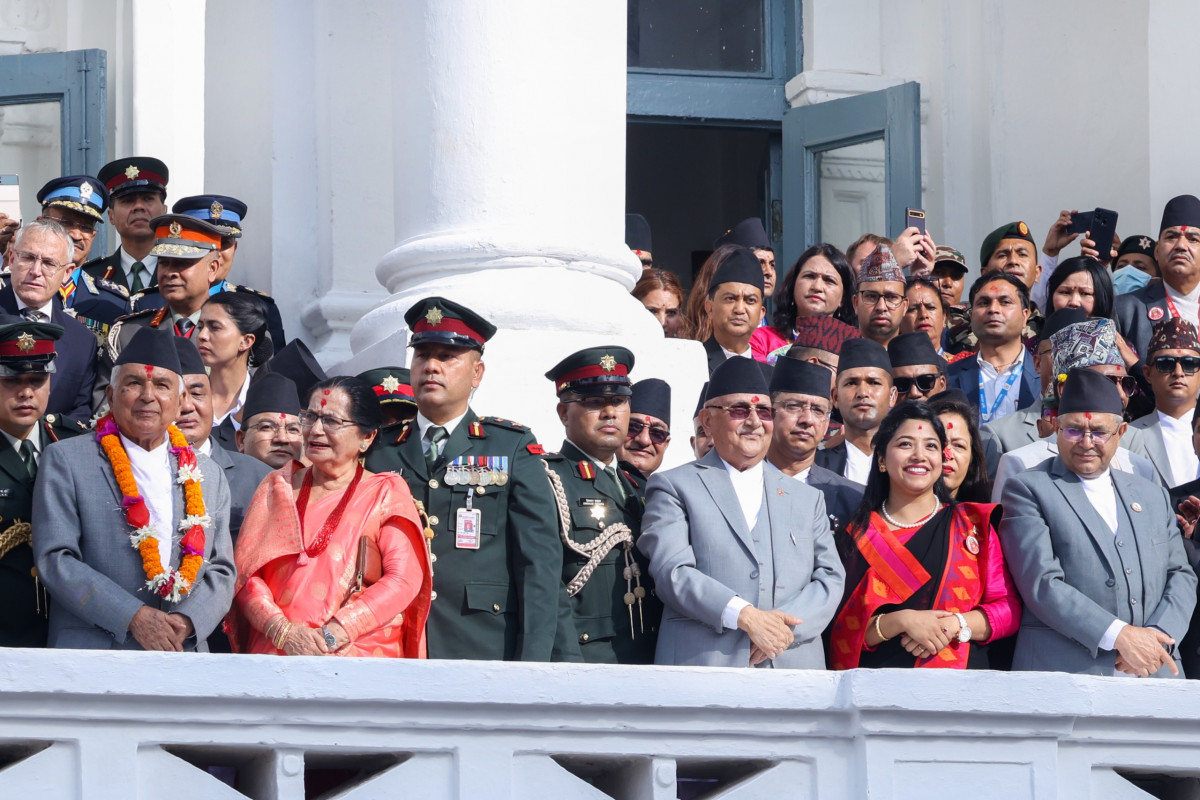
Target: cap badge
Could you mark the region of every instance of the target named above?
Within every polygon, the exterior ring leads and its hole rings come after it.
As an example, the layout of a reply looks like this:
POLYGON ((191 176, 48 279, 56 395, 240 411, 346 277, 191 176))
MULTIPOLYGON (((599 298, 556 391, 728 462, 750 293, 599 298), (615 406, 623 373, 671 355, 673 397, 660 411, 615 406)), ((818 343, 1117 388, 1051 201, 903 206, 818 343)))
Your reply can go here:
POLYGON ((1027 225, 1021 220, 1018 224, 1018 229, 1019 233, 1023 236, 1029 235, 1029 229, 1027 225))
POLYGON ((1147 315, 1150 320, 1156 322, 1163 319, 1165 311, 1159 306, 1153 306, 1147 310, 1147 315))
POLYGON ((399 388, 400 384, 399 380, 393 375, 389 374, 381 383, 381 387, 389 394, 394 392, 399 388))
POLYGON ((1146 250, 1150 248, 1151 244, 1151 240, 1147 237, 1143 236, 1144 237, 1139 238, 1138 243, 1139 248, 1146 250))
POLYGON ((92 186, 88 182, 84 181, 79 187, 80 198, 85 202, 89 201, 94 191, 92 186))
POLYGON ((222 217, 223 207, 218 201, 214 201, 210 207, 209 211, 212 218, 219 219, 222 217))
POLYGON ((179 222, 174 221, 170 224, 169 229, 170 235, 173 237, 179 237, 182 231, 182 227, 179 222))
POLYGON ((444 317, 443 312, 435 306, 428 310, 425 317, 427 323, 431 325, 436 326, 440 324, 444 317))
POLYGON ((140 173, 139 168, 133 165, 129 165, 124 172, 125 176, 130 180, 137 179, 140 173))
POLYGON ((17 342, 18 347, 22 352, 27 353, 31 352, 35 346, 35 339, 28 331, 24 332, 18 337, 17 342))
POLYGON ((605 354, 599 361, 599 366, 606 372, 611 372, 615 370, 617 362, 615 358, 609 354, 605 354))

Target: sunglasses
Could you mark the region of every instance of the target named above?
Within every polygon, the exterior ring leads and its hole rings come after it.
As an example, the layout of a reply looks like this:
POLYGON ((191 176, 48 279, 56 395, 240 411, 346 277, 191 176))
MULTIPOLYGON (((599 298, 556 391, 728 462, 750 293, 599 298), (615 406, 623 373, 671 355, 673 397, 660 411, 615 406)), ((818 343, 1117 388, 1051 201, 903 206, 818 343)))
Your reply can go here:
POLYGON ((1125 392, 1126 395, 1133 395, 1138 389, 1137 379, 1131 376, 1124 376, 1106 375, 1107 378, 1125 392))
POLYGON ((628 429, 628 438, 637 438, 643 431, 648 429, 648 434, 652 443, 660 446, 665 444, 670 438, 670 433, 665 427, 652 425, 648 425, 643 421, 634 419, 630 419, 628 429))
POLYGON ((774 408, 770 406, 759 405, 751 407, 749 404, 738 404, 730 406, 708 405, 704 408, 726 411, 732 420, 737 421, 742 421, 747 419, 752 411, 757 415, 758 419, 765 422, 773 420, 774 414, 774 408))
POLYGON ((941 374, 935 373, 917 376, 912 378, 904 377, 897 377, 893 378, 893 384, 898 394, 902 395, 906 395, 912 392, 914 387, 921 394, 927 394, 933 390, 941 374))
POLYGON ((1200 357, 1190 356, 1177 357, 1173 356, 1159 356, 1153 359, 1152 363, 1156 370, 1163 374, 1173 374, 1177 365, 1181 367, 1184 375, 1194 375, 1200 368, 1200 357))

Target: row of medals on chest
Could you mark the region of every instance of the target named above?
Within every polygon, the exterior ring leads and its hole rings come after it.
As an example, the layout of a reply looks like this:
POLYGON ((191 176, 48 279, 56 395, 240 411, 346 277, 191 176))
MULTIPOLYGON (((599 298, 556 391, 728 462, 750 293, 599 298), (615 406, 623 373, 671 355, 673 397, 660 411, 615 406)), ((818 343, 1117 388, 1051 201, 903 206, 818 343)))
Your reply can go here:
POLYGON ((446 467, 443 479, 444 483, 451 486, 459 485, 482 486, 494 485, 503 486, 508 483, 507 457, 480 457, 475 464, 465 462, 461 459, 457 459, 446 467))

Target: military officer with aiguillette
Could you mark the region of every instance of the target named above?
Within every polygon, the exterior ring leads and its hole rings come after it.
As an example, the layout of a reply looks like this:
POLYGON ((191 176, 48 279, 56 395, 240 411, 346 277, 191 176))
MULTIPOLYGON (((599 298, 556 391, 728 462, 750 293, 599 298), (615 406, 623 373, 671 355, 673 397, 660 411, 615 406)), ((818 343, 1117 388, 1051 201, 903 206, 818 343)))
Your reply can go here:
POLYGON ((556 498, 564 552, 563 580, 567 587, 575 636, 584 662, 653 664, 662 606, 654 593, 647 562, 634 545, 640 531, 644 502, 644 480, 632 465, 617 460, 616 453, 626 439, 630 414, 632 354, 627 348, 610 346, 585 349, 570 355, 546 373, 558 396, 557 413, 565 428, 565 439, 559 452, 543 456, 556 498))
POLYGON ((432 541, 434 598, 426 628, 429 658, 547 661, 553 657, 558 610, 567 603, 562 581, 563 553, 558 534, 555 505, 540 457, 544 451, 528 428, 496 417, 478 417, 468 403, 484 377, 483 349, 497 328, 472 310, 445 298, 431 296, 416 303, 404 315, 411 332, 411 382, 417 406, 416 418, 373 448, 366 458, 366 469, 399 471, 428 513, 432 541))
POLYGON ((49 399, 49 379, 55 354, 55 343, 63 334, 63 328, 56 324, 30 322, 14 316, 0 315, 0 647, 45 647, 48 627, 48 600, 34 568, 30 524, 37 459, 46 446, 62 438, 78 435, 87 429, 83 424, 61 415, 45 415, 49 399))

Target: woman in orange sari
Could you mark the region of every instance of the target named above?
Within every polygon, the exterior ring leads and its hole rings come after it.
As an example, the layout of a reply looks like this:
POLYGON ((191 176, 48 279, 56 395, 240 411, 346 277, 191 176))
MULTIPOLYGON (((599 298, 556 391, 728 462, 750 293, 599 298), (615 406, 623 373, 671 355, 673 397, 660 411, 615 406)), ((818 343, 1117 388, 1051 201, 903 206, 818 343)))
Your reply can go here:
POLYGON ((234 652, 259 654, 426 657, 424 630, 431 598, 432 580, 429 552, 414 502, 405 481, 393 473, 375 474, 365 471, 358 460, 377 434, 383 416, 377 397, 367 382, 351 377, 335 377, 314 386, 300 415, 305 453, 312 465, 309 469, 294 461, 267 476, 252 499, 235 550, 238 573, 234 603, 226 623, 234 652))

